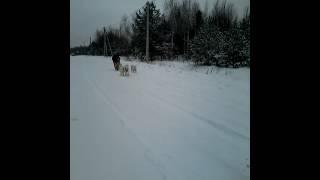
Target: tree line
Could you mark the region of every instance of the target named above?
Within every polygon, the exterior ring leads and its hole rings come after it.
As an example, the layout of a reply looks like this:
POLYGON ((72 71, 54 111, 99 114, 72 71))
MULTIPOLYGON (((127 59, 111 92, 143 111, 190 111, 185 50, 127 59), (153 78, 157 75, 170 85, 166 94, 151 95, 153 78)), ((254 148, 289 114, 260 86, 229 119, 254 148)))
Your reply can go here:
MULTIPOLYGON (((163 5, 164 12, 162 14, 153 1, 149 2, 149 48, 150 60, 163 59, 173 59, 178 56, 182 56, 186 59, 192 61, 197 64, 206 65, 229 66, 235 67, 242 66, 250 66, 250 15, 249 8, 246 9, 241 18, 238 17, 233 4, 226 1, 216 1, 211 10, 206 2, 205 8, 201 9, 199 3, 194 0, 166 0, 163 5)), ((107 53, 111 56, 111 51, 118 52, 122 55, 129 56, 135 56, 143 61, 145 59, 147 6, 145 5, 132 15, 130 20, 128 16, 123 16, 118 28, 109 27, 106 31, 109 41, 107 53)), ((92 55, 103 55, 104 41, 104 37, 103 28, 96 30, 94 39, 87 48, 85 53, 92 55)), ((71 50, 73 53, 79 46, 71 50)))

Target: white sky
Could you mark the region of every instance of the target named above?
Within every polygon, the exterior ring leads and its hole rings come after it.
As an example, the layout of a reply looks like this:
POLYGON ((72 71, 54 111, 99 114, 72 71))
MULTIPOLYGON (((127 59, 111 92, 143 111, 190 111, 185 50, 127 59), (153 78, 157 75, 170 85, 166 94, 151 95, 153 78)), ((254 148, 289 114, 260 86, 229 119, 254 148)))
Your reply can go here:
MULTIPOLYGON (((131 20, 131 16, 135 11, 143 6, 147 0, 70 0, 70 46, 72 47, 86 44, 88 45, 91 35, 92 39, 96 30, 108 25, 118 26, 123 15, 127 15, 131 20)), ((226 0, 233 3, 238 14, 240 16, 242 15, 245 8, 250 6, 250 0, 226 0)), ((208 1, 209 10, 211 10, 216 0, 197 0, 203 9, 206 1, 208 1)), ((163 4, 165 0, 155 0, 156 5, 161 11, 163 14, 163 4)))

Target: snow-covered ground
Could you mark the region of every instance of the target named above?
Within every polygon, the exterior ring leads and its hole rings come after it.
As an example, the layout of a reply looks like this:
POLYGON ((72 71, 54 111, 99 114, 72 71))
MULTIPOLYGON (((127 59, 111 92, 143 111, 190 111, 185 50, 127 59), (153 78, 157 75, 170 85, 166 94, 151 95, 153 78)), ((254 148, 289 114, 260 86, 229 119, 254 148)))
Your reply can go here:
POLYGON ((124 78, 114 70, 111 58, 84 56, 70 56, 70 158, 71 180, 217 180, 250 180, 250 68, 229 69, 210 67, 195 67, 191 64, 179 62, 158 62, 151 64, 143 63, 136 61, 124 61, 122 57, 121 64, 137 64, 137 73, 124 78))

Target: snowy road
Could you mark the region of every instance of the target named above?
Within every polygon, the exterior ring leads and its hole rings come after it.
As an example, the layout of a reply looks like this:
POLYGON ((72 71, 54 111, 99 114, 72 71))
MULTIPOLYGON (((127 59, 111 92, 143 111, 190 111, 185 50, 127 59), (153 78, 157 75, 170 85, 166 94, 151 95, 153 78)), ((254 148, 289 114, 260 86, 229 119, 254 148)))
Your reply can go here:
POLYGON ((250 180, 250 70, 246 68, 235 69, 201 68, 193 69, 190 64, 174 62, 151 64, 121 61, 122 63, 137 64, 137 73, 126 77, 121 77, 118 72, 114 71, 112 62, 110 58, 83 56, 70 56, 70 63, 70 153, 71 180, 154 180, 158 179, 169 180, 243 180, 250 180))

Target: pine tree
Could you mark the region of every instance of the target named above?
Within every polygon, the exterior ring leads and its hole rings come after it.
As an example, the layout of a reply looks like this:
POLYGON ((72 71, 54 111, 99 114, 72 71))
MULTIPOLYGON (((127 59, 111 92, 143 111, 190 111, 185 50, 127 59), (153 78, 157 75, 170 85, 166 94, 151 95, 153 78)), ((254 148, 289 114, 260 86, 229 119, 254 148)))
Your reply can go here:
MULTIPOLYGON (((134 19, 134 24, 132 25, 133 31, 132 43, 132 47, 141 59, 145 55, 146 41, 146 30, 147 10, 147 6, 144 6, 143 11, 139 10, 136 14, 135 21, 134 19)), ((160 42, 159 37, 157 32, 160 22, 160 10, 156 8, 155 4, 151 1, 149 4, 149 49, 150 59, 152 60, 154 56, 158 53, 156 47, 160 45, 159 42, 160 42)))

